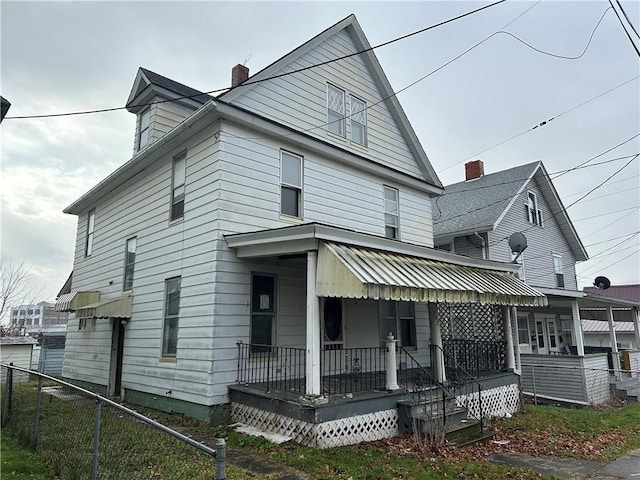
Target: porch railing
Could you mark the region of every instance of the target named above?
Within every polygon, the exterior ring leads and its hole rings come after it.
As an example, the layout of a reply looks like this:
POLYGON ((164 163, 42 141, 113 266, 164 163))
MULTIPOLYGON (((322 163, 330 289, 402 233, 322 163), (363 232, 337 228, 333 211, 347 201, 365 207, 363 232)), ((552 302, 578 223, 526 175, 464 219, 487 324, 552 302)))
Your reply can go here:
POLYGON ((448 379, 455 380, 461 375, 469 374, 473 377, 479 377, 489 372, 503 371, 506 367, 506 343, 502 341, 451 340, 447 340, 443 342, 443 350, 445 369, 446 375, 448 379))
MULTIPOLYGON (((305 381, 306 373, 306 350, 301 348, 251 344, 238 342, 237 382, 267 391, 291 392, 300 395, 306 395, 305 381)), ((367 347, 369 348, 322 349, 320 360, 322 393, 326 395, 342 394, 385 389, 385 376, 386 366, 385 347, 367 347)))

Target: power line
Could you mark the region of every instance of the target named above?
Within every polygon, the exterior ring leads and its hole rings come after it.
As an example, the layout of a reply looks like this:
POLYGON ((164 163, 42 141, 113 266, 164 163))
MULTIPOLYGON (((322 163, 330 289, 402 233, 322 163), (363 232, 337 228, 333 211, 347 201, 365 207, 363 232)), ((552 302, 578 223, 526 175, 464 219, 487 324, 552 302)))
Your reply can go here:
POLYGON ((619 210, 609 212, 605 213, 581 218, 572 220, 573 223, 576 223, 582 221, 600 217, 612 215, 616 213, 625 212, 632 210, 636 210, 640 209, 640 206, 633 206, 635 207, 631 207, 619 210))
MULTIPOLYGON (((607 264, 607 268, 617 264, 631 257, 632 256, 640 254, 640 250, 636 249, 634 249, 632 253, 613 263, 607 264)), ((601 266, 603 262, 604 261, 600 261, 595 264, 590 266, 581 272, 583 276, 584 274, 585 276, 586 272, 591 271, 597 267, 601 266)))
POLYGON ((615 9, 613 4, 611 0, 609 0, 609 2, 615 13, 624 31, 637 54, 640 58, 640 51, 636 45, 635 44, 632 38, 622 20, 616 9, 615 9))
POLYGON ((623 14, 629 25, 638 38, 640 39, 640 36, 635 28, 633 24, 630 20, 627 14, 619 0, 615 0, 620 10, 623 14))
POLYGON ((577 109, 633 81, 640 78, 640 74, 633 77, 599 94, 552 117, 547 120, 543 121, 536 125, 510 137, 472 155, 458 162, 452 164, 443 169, 438 172, 440 174, 456 166, 508 142, 536 129, 547 125, 552 121, 577 109))
MULTIPOLYGON (((197 97, 204 94, 207 95, 231 91, 236 88, 247 86, 279 78, 312 69, 371 51, 428 31, 458 20, 505 2, 507 0, 499 0, 495 2, 440 22, 371 47, 322 62, 272 76, 259 80, 249 80, 235 87, 226 87, 213 90, 206 92, 198 92, 197 94, 187 95, 140 105, 138 106, 145 106, 164 103, 197 97)), ((127 106, 90 110, 53 114, 33 115, 5 117, 6 120, 45 118, 79 115, 108 112, 126 109, 127 106)))
POLYGON ((587 235, 587 239, 588 238, 601 231, 604 230, 614 224, 634 213, 633 211, 630 211, 617 219, 613 221, 594 231, 592 231, 587 235))
MULTIPOLYGON (((608 187, 627 181, 636 179, 640 177, 640 174, 637 175, 629 176, 623 179, 618 180, 614 182, 609 182, 606 187, 608 187)), ((603 195, 598 197, 593 197, 588 200, 589 201, 599 198, 620 193, 631 190, 635 190, 640 188, 637 184, 635 186, 629 189, 614 192, 610 194, 603 195)), ((587 191, 588 190, 583 190, 578 192, 576 192, 568 195, 567 194, 565 198, 575 197, 587 191)))

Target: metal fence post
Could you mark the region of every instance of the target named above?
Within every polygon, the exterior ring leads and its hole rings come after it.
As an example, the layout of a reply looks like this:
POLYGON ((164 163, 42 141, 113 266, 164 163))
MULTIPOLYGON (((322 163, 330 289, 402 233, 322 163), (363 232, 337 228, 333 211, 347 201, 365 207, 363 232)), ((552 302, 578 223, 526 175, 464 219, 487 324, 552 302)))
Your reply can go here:
POLYGON ((32 446, 35 450, 37 448, 39 439, 39 430, 40 408, 41 403, 42 381, 42 376, 38 376, 38 385, 37 390, 35 410, 34 419, 34 428, 32 442, 32 446))
POLYGON ((1 426, 3 427, 6 426, 10 418, 12 409, 13 387, 13 363, 10 363, 7 369, 6 383, 5 390, 5 396, 3 406, 1 426))
POLYGON ((92 459, 92 480, 98 480, 98 468, 99 446, 100 429, 101 415, 101 403, 99 399, 96 399, 95 415, 94 422, 93 454, 92 459))
POLYGON ((533 390, 534 400, 534 404, 537 405, 536 383, 535 376, 535 366, 533 365, 531 365, 532 371, 532 378, 533 390))
POLYGON ((217 466, 216 471, 216 480, 226 480, 226 443, 224 438, 218 438, 216 442, 216 462, 217 466))

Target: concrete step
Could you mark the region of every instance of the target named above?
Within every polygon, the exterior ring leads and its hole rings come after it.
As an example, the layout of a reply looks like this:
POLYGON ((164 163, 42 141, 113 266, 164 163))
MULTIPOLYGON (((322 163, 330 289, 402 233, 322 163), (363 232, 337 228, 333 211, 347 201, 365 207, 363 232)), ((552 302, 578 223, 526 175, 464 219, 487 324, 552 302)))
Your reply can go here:
POLYGON ((474 441, 482 435, 480 422, 473 419, 466 419, 464 420, 447 423, 445 431, 445 438, 447 441, 456 445, 467 444, 474 441))

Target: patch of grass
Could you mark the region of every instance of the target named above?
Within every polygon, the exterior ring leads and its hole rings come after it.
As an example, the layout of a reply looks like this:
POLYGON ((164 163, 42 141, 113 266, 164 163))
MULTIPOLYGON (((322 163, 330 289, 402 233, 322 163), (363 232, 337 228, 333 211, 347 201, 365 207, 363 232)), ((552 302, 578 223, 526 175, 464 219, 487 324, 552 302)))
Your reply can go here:
POLYGON ((0 443, 0 455, 1 459, 0 470, 3 479, 8 479, 24 480, 28 479, 35 480, 52 480, 54 477, 50 469, 36 453, 18 444, 17 440, 7 435, 2 435, 0 443))

